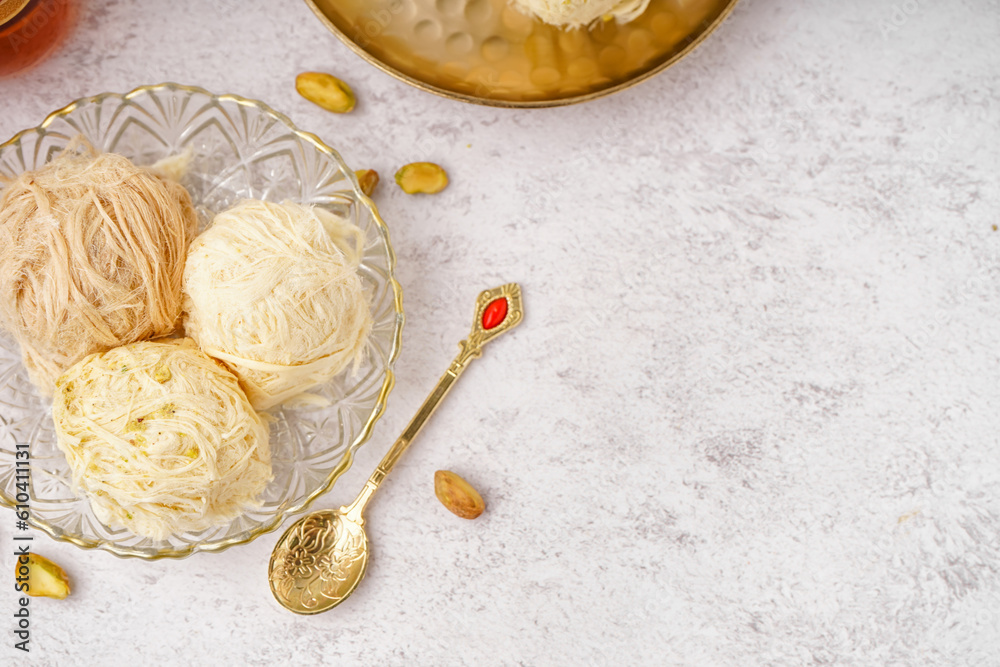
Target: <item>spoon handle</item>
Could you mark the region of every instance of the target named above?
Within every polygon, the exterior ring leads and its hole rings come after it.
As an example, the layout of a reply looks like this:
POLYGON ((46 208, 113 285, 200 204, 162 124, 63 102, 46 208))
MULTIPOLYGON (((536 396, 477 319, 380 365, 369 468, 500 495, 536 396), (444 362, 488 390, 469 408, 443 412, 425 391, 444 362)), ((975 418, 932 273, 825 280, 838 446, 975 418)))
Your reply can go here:
POLYGON ((459 343, 461 350, 404 430, 367 481, 364 488, 350 506, 342 509, 348 519, 362 523, 362 512, 373 494, 401 456, 442 402, 455 382, 472 360, 481 356, 483 346, 501 334, 515 327, 523 318, 523 311, 520 287, 514 282, 481 292, 477 299, 475 319, 469 337, 459 343))

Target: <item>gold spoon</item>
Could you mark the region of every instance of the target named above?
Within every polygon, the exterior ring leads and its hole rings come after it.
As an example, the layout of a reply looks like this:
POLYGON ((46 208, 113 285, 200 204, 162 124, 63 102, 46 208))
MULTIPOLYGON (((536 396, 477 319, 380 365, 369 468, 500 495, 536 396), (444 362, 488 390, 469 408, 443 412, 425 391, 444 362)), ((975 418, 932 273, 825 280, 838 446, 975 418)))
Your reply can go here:
POLYGON ((520 287, 515 282, 481 292, 477 300, 475 320, 469 337, 460 343, 460 352, 366 483, 365 487, 351 504, 336 511, 324 510, 313 512, 292 524, 278 540, 269 563, 269 580, 272 593, 279 603, 293 612, 301 614, 316 614, 330 609, 346 599, 357 587, 366 572, 369 552, 362 514, 373 494, 471 361, 481 355, 483 345, 519 324, 523 316, 520 287))

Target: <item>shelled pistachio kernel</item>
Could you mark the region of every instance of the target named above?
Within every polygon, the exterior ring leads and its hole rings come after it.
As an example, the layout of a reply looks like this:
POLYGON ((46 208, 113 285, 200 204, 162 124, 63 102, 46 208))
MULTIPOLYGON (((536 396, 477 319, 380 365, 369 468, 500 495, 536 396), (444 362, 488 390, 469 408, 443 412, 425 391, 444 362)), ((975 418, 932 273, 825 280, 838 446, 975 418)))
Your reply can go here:
POLYGON ((15 579, 19 582, 23 583, 26 576, 27 589, 26 593, 31 596, 40 596, 63 599, 69 595, 70 589, 68 577, 61 567, 46 558, 35 553, 27 554, 27 563, 22 563, 20 558, 15 560, 15 579))
POLYGON ((396 182, 405 193, 412 194, 422 193, 427 194, 435 194, 443 190, 449 183, 447 174, 443 168, 436 164, 428 162, 416 162, 405 165, 396 172, 395 177, 396 182))
POLYGON ((474 519, 481 515, 486 507, 480 493, 466 481, 454 472, 439 469, 435 474, 434 480, 435 486, 435 494, 441 503, 454 514, 464 519, 474 519))
POLYGON ((370 169, 354 171, 360 187, 364 194, 370 197, 381 180, 377 171, 370 169))
POLYGON ((354 109, 356 102, 355 94, 349 85, 333 75, 319 72, 306 72, 299 74, 296 78, 296 90, 304 98, 327 110, 337 113, 348 113, 354 109))

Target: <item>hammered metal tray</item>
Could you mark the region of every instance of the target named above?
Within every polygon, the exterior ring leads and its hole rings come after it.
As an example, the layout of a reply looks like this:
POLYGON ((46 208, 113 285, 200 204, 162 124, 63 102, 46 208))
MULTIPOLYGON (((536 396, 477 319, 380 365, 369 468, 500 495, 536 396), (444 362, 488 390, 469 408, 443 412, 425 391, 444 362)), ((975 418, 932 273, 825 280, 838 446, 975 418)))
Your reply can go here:
POLYGON ((620 25, 613 20, 600 21, 586 29, 563 30, 523 15, 507 5, 507 0, 305 0, 325 25, 356 53, 384 71, 420 89, 467 102, 506 107, 546 107, 578 103, 620 91, 658 73, 686 55, 724 20, 738 0, 652 0, 646 11, 634 21, 620 25))

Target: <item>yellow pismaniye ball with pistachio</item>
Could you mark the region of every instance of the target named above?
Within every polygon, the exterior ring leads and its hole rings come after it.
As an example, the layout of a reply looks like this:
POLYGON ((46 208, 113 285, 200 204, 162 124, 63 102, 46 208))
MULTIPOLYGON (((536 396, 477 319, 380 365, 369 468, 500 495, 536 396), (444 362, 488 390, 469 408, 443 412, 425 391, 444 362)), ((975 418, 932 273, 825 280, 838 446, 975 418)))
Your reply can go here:
POLYGON ((57 380, 53 401, 53 413, 58 445, 71 467, 73 489, 85 493, 98 520, 113 528, 124 527, 135 534, 157 540, 185 532, 203 530, 229 521, 260 504, 259 497, 272 477, 267 425, 251 406, 233 374, 200 351, 189 338, 165 341, 136 343, 89 356, 73 366, 57 380))

